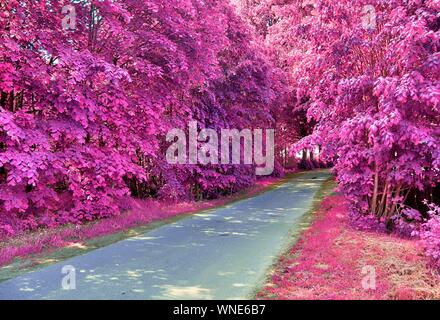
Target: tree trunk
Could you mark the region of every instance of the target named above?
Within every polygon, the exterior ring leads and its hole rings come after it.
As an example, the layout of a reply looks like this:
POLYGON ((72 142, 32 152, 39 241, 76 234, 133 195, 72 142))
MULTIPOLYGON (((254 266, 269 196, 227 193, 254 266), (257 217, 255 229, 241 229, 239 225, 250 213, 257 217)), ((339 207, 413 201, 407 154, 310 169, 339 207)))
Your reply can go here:
POLYGON ((378 167, 376 161, 375 164, 374 183, 373 198, 372 196, 371 210, 376 216, 377 214, 376 210, 377 208, 377 200, 378 194, 379 176, 379 172, 378 167))

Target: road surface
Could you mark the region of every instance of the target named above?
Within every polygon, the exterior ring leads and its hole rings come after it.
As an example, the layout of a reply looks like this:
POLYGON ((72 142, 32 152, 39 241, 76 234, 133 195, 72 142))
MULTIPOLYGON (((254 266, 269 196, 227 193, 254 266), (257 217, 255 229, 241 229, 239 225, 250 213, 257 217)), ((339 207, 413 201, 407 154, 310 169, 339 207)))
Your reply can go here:
POLYGON ((286 183, 258 196, 240 201, 227 206, 193 215, 175 222, 159 227, 140 236, 134 237, 43 268, 0 283, 0 299, 191 299, 244 299, 251 298, 254 291, 265 279, 268 270, 291 239, 291 232, 299 227, 303 216, 311 208, 314 195, 329 175, 326 171, 316 171, 302 174, 286 183))

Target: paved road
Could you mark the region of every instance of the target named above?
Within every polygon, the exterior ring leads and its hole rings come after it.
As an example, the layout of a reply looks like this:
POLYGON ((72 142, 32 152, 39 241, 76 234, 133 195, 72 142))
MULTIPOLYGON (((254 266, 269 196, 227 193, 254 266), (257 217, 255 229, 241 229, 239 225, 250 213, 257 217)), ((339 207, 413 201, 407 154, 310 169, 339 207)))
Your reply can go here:
POLYGON ((264 280, 266 272, 289 239, 289 233, 299 226, 302 217, 312 205, 312 200, 321 185, 330 175, 324 170, 306 173, 264 194, 217 209, 201 213, 158 228, 139 236, 122 241, 18 277, 4 282, 0 283, 0 299, 232 299, 249 298, 256 287, 264 280), (63 268, 66 264, 75 267, 76 290, 62 290, 63 268))

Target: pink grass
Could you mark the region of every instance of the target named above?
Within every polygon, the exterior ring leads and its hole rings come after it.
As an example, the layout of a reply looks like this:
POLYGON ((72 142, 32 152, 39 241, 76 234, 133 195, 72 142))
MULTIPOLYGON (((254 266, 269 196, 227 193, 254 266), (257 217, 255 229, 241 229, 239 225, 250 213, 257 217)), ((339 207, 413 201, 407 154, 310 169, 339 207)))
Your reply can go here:
POLYGON ((348 206, 346 200, 341 196, 334 196, 326 199, 317 214, 317 220, 303 235, 300 240, 290 251, 287 255, 281 258, 270 283, 258 294, 258 298, 265 299, 417 299, 434 299, 440 297, 440 286, 439 277, 428 266, 419 242, 414 240, 403 239, 378 232, 363 231, 352 228, 348 221, 348 206), (364 266, 373 266, 376 271, 376 290, 365 290, 362 285, 362 280, 366 275, 361 272, 364 266))

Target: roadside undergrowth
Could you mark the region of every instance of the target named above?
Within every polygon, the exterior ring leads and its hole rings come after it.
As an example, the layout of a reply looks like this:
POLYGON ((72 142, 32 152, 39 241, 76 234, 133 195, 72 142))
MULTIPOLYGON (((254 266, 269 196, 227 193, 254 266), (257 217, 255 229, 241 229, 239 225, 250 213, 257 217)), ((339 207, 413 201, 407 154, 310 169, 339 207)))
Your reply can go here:
POLYGON ((281 257, 274 269, 271 278, 257 295, 257 299, 357 299, 361 300, 378 299, 440 299, 440 278, 437 272, 429 267, 428 259, 424 255, 423 249, 419 241, 399 238, 399 236, 369 231, 361 231, 352 227, 348 220, 348 205, 346 199, 340 195, 332 195, 324 200, 315 215, 315 220, 310 228, 304 232, 297 243, 285 255, 281 257))

